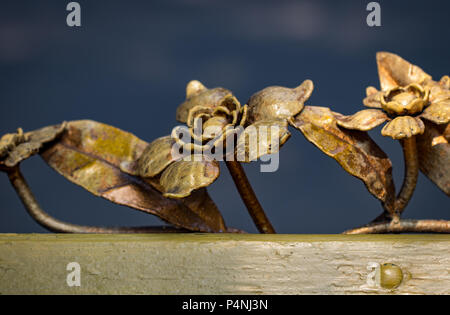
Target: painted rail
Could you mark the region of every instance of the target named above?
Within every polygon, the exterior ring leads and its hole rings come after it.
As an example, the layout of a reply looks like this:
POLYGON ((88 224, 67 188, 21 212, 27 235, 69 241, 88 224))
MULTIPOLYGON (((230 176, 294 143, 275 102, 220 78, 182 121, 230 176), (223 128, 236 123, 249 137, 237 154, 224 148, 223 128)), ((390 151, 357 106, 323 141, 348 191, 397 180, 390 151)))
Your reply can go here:
POLYGON ((450 294, 450 235, 359 235, 353 236, 331 235, 231 235, 227 234, 121 235, 0 234, 0 294, 450 294), (400 267, 401 275, 397 289, 388 289, 383 283, 383 273, 380 280, 380 266, 387 263, 400 267), (77 263, 80 269, 78 274, 77 263))

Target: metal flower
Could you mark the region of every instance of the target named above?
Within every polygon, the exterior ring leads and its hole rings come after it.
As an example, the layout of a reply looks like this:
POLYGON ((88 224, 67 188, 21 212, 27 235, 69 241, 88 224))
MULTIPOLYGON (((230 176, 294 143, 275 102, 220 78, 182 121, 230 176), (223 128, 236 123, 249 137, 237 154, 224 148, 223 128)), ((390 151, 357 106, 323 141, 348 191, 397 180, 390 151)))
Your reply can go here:
POLYGON ((405 178, 390 215, 395 218, 399 217, 412 196, 416 185, 419 169, 441 188, 446 194, 450 196, 450 172, 448 160, 450 159, 450 147, 444 134, 450 120, 450 80, 448 76, 444 76, 439 82, 433 81, 431 76, 426 73, 420 68, 391 53, 381 52, 376 55, 381 86, 381 92, 372 87, 367 87, 367 96, 363 102, 365 106, 372 107, 349 116, 334 113, 338 126, 351 130, 367 131, 387 121, 381 132, 383 136, 388 136, 394 139, 400 140, 403 150, 405 162, 405 178), (438 137, 443 141, 437 141, 438 137))
POLYGON ((368 131, 387 121, 381 132, 383 136, 388 136, 394 139, 404 139, 423 134, 425 129, 424 119, 438 125, 446 125, 450 120, 450 100, 449 77, 445 76, 438 82, 433 81, 431 77, 418 67, 409 63, 397 55, 383 52, 377 54, 377 60, 381 85, 381 92, 373 87, 367 87, 367 96, 363 102, 365 106, 373 108, 360 111, 353 115, 347 116, 336 113, 337 124, 342 127, 355 130, 368 131))
POLYGON ((165 197, 180 199, 187 197, 195 190, 208 186, 216 180, 220 173, 218 158, 210 154, 214 149, 223 146, 228 136, 233 133, 236 126, 242 126, 246 119, 246 106, 242 107, 236 98, 228 90, 221 88, 208 89, 198 81, 193 80, 186 87, 186 100, 177 109, 176 118, 187 125, 175 127, 170 136, 161 137, 150 143, 139 158, 135 162, 121 165, 124 171, 146 178, 153 178, 158 180, 165 197))
POLYGON ((200 152, 222 147, 230 135, 236 133, 236 128, 240 126, 242 127, 246 124, 247 118, 247 105, 242 106, 234 96, 230 95, 226 95, 217 105, 206 104, 193 106, 189 111, 186 123, 189 130, 189 140, 185 140, 179 136, 183 135, 182 129, 186 127, 180 126, 173 129, 171 136, 184 149, 193 152, 200 152))
POLYGON ((158 177, 164 192, 164 196, 172 198, 184 198, 197 189, 208 186, 216 180, 220 173, 218 161, 223 160, 232 160, 236 158, 241 162, 250 162, 266 154, 276 153, 281 145, 285 143, 290 136, 287 126, 287 118, 301 110, 303 106, 303 101, 309 97, 312 89, 312 81, 307 81, 297 89, 291 89, 276 87, 270 87, 252 96, 248 105, 242 106, 229 90, 222 88, 207 89, 201 82, 193 80, 186 87, 186 100, 178 107, 176 116, 177 120, 187 125, 175 127, 170 136, 162 137, 150 143, 139 159, 134 164, 124 165, 122 169, 145 178, 158 177), (282 95, 283 99, 277 103, 273 102, 277 95, 282 95), (271 101, 270 96, 275 97, 271 101), (260 132, 264 128, 265 133, 260 132))

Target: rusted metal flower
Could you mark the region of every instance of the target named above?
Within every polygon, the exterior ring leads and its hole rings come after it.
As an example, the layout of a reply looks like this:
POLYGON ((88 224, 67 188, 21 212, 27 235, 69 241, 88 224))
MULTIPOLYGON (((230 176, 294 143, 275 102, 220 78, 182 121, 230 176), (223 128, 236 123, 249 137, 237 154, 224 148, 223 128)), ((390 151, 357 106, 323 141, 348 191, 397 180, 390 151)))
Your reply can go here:
POLYGON ((450 196, 450 146, 446 137, 450 115, 450 80, 448 76, 444 76, 439 82, 433 81, 431 76, 426 73, 419 67, 411 64, 395 54, 385 52, 381 52, 376 55, 381 88, 381 92, 371 86, 367 88, 367 97, 363 100, 364 105, 372 108, 360 111, 353 115, 347 116, 338 113, 334 113, 337 125, 348 130, 368 131, 387 121, 381 132, 383 136, 387 136, 400 141, 403 149, 405 164, 405 178, 401 189, 397 196, 393 205, 385 216, 398 221, 401 214, 411 198, 416 186, 419 169, 441 188, 446 194, 450 196))
POLYGON ((251 162, 264 155, 278 152, 279 148, 289 139, 288 119, 302 110, 304 101, 309 98, 313 88, 312 82, 308 80, 297 88, 269 87, 257 93, 250 98, 248 105, 242 106, 229 90, 220 87, 209 89, 197 80, 188 83, 186 90, 186 100, 177 108, 176 119, 186 125, 175 127, 170 136, 162 137, 150 143, 138 159, 130 163, 122 163, 121 168, 125 172, 158 182, 166 198, 185 198, 198 189, 212 184, 218 177, 220 173, 218 161, 225 161, 243 199, 259 230, 265 233, 274 233, 274 230, 267 218, 252 189, 239 162, 251 162))
POLYGON ((450 120, 450 100, 449 77, 445 76, 438 82, 433 81, 431 77, 418 67, 413 65, 396 55, 383 52, 377 54, 377 59, 381 85, 381 92, 372 86, 367 88, 367 96, 363 102, 368 107, 375 108, 360 111, 353 115, 347 116, 336 113, 337 124, 342 127, 355 130, 368 131, 387 121, 381 132, 383 136, 387 136, 398 140, 424 134, 425 128, 424 119, 438 125, 446 125, 450 120))
POLYGON ((165 192, 164 196, 172 198, 184 198, 198 188, 209 186, 216 180, 220 173, 218 161, 232 160, 236 158, 241 162, 250 162, 266 154, 276 153, 281 145, 285 143, 290 136, 287 126, 287 119, 290 113, 295 114, 303 108, 303 101, 309 97, 312 89, 312 81, 307 81, 298 88, 292 89, 277 87, 270 87, 252 96, 248 105, 242 106, 229 90, 222 88, 207 89, 200 81, 190 81, 186 89, 186 100, 177 109, 177 120, 186 124, 173 129, 171 135, 157 139, 150 144, 135 164, 123 165, 124 170, 138 175, 145 178, 158 177, 161 185, 165 192), (282 101, 278 100, 277 95, 282 95, 282 101), (260 132, 264 129, 265 133, 260 132))
POLYGON ((228 137, 235 134, 235 128, 244 124, 246 120, 246 106, 242 107, 237 99, 228 90, 221 88, 208 89, 198 81, 193 80, 186 87, 186 100, 178 107, 176 116, 178 120, 186 125, 175 127, 170 136, 161 137, 150 143, 139 158, 135 162, 121 165, 124 171, 146 178, 153 178, 158 180, 165 197, 174 198, 184 198, 188 196, 194 191, 200 188, 209 186, 218 178, 220 171, 218 162, 223 156, 212 155, 214 150, 222 150, 228 137))
POLYGON ((186 150, 193 152, 202 152, 216 148, 220 148, 224 145, 226 145, 226 141, 230 135, 236 133, 236 128, 245 126, 247 119, 247 105, 242 106, 236 98, 231 95, 227 95, 216 105, 207 104, 194 106, 189 111, 186 123, 189 130, 189 140, 187 141, 180 137, 183 133, 181 129, 186 127, 182 126, 174 128, 171 135, 176 142, 186 150))

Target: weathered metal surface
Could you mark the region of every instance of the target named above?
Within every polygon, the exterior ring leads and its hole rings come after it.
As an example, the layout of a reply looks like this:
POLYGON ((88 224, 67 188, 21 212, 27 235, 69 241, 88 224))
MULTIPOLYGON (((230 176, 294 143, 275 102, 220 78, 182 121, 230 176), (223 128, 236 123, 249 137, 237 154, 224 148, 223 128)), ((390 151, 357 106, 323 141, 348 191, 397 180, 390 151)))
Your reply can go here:
POLYGON ((291 124, 300 130, 310 142, 314 144, 327 155, 335 159, 347 172, 363 181, 368 189, 373 195, 384 203, 388 205, 393 202, 395 195, 395 190, 392 178, 392 166, 390 161, 386 155, 365 132, 353 130, 341 129, 337 126, 335 116, 329 108, 320 107, 306 106, 303 111, 292 120, 291 124))
POLYGON ((373 109, 365 109, 367 110, 362 110, 352 115, 347 116, 337 113, 335 113, 336 122, 338 125, 347 129, 355 130, 368 131, 378 126, 388 120, 390 119, 386 114, 379 110, 373 109))
POLYGON ((449 145, 450 137, 450 125, 447 125, 446 128, 440 127, 431 123, 426 123, 427 125, 424 135, 417 137, 417 144, 419 153, 419 162, 420 170, 445 193, 450 197, 450 143, 449 145))
POLYGON ((222 216, 206 192, 196 195, 202 198, 197 204, 197 209, 190 206, 183 200, 175 200, 163 197, 158 181, 151 179, 145 180, 139 177, 124 173, 121 169, 121 165, 135 161, 142 153, 148 144, 129 133, 113 127, 92 121, 74 121, 67 124, 67 132, 56 142, 42 153, 43 159, 53 168, 66 178, 94 194, 119 204, 125 205, 145 212, 153 214, 174 225, 194 231, 213 232, 221 232, 226 230, 222 216), (206 203, 209 207, 203 207, 206 203))
POLYGON ((7 294, 328 294, 450 294, 450 236, 422 235, 387 236, 265 235, 54 235, 0 235, 0 294, 7 294), (73 270, 66 270, 71 261, 80 265, 80 286, 68 287, 67 280, 73 270))
POLYGON ((213 160, 209 160, 202 156, 192 156, 192 161, 186 161, 182 160, 175 162, 168 167, 161 176, 161 184, 164 188, 164 196, 174 198, 183 198, 189 196, 193 191, 203 187, 207 187, 215 181, 219 177, 220 171, 218 162, 213 160))
POLYGON ((410 138, 417 135, 423 134, 424 130, 425 130, 425 126, 421 119, 416 117, 408 116, 400 116, 395 118, 384 126, 381 132, 382 135, 391 137, 393 139, 398 140, 410 138))
POLYGON ((324 107, 304 106, 313 91, 313 81, 307 80, 294 89, 276 86, 268 87, 254 94, 243 107, 228 89, 220 88, 209 89, 197 80, 189 82, 186 88, 186 99, 177 109, 176 118, 187 126, 175 126, 170 136, 159 138, 149 144, 130 134, 110 126, 90 121, 70 122, 61 140, 56 139, 65 129, 65 125, 49 127, 25 134, 20 130, 15 134, 5 135, 0 141, 0 170, 12 174, 16 165, 33 154, 40 153, 50 165, 67 178, 94 194, 118 203, 154 214, 178 227, 205 232, 222 232, 227 230, 222 217, 205 190, 219 175, 218 161, 226 160, 239 191, 253 218, 260 217, 258 230, 274 232, 243 171, 233 160, 250 162, 264 155, 276 153, 291 135, 288 129, 289 124, 300 130, 310 142, 337 161, 347 172, 363 181, 370 192, 382 202, 385 212, 376 223, 389 227, 391 223, 399 223, 400 215, 413 194, 420 169, 449 196, 448 135, 442 134, 450 120, 450 78, 444 75, 438 83, 420 68, 394 54, 382 52, 376 54, 381 90, 368 86, 363 104, 371 108, 346 116, 324 107), (395 196, 391 161, 366 132, 386 122, 381 134, 402 142, 405 162, 405 178, 399 194, 395 196))
POLYGON ((433 81, 431 76, 426 73, 420 68, 412 64, 395 54, 380 51, 377 55, 377 61, 381 92, 371 86, 366 89, 367 97, 363 100, 364 105, 375 108, 371 110, 364 110, 350 116, 335 114, 338 125, 349 130, 369 130, 388 120, 387 124, 382 129, 381 134, 402 142, 405 164, 405 177, 393 209, 387 209, 391 217, 397 220, 412 196, 416 186, 420 163, 420 169, 448 195, 449 193, 448 182, 450 178, 450 173, 444 164, 448 164, 448 153, 445 144, 437 148, 433 148, 431 134, 436 137, 436 129, 445 129, 450 121, 450 93, 448 76, 444 76, 439 82, 433 81), (420 142, 417 150, 416 141, 420 142), (408 151, 404 148, 408 144, 408 151))
POLYGON ((140 176, 145 178, 149 177, 153 177, 159 174, 168 166, 178 158, 172 154, 173 147, 176 142, 170 136, 166 136, 157 139, 151 142, 146 148, 141 155, 137 161, 135 166, 136 168, 133 172, 140 176))
POLYGON ((312 80, 305 80, 302 84, 297 87, 292 89, 290 88, 275 86, 268 87, 252 95, 248 102, 249 108, 249 118, 250 122, 261 120, 288 119, 298 114, 303 109, 304 103, 308 100, 312 93, 314 88, 312 80))
POLYGON ((43 145, 57 138, 65 129, 66 122, 58 125, 45 127, 37 130, 25 133, 19 128, 17 134, 5 134, 0 140, 0 166, 3 166, 7 168, 11 168, 17 165, 22 161, 39 152, 43 145))
MULTIPOLYGON (((366 106, 379 109, 370 111, 365 110, 351 116, 337 115, 339 125, 346 128, 360 130, 369 130, 382 123, 383 111, 395 118, 383 128, 382 135, 398 140, 415 136, 424 132, 424 125, 422 119, 428 120, 438 124, 448 124, 450 120, 450 91, 446 75, 439 82, 433 81, 431 76, 426 73, 420 68, 412 64, 395 54, 380 51, 377 55, 378 72, 380 80, 381 92, 371 86, 366 89, 367 95, 363 102, 366 106), (380 122, 369 125, 365 124, 367 120, 380 122), (365 117, 362 121, 361 116, 365 117)), ((389 120, 386 114, 383 120, 389 120)))
POLYGON ((198 106, 205 106, 213 108, 219 106, 223 101, 227 97, 232 95, 231 91, 220 87, 211 89, 206 88, 203 84, 196 80, 192 80, 194 81, 189 82, 186 88, 186 100, 177 108, 176 115, 176 120, 186 124, 189 112, 193 107, 198 106))
POLYGON ((266 120, 256 121, 244 130, 239 136, 236 147, 236 154, 239 160, 243 162, 249 162, 254 161, 264 155, 277 153, 285 142, 290 138, 291 134, 288 129, 288 124, 286 120, 276 119, 268 119, 266 120))
POLYGON ((429 90, 416 83, 405 86, 398 86, 394 88, 387 90, 386 93, 382 94, 380 98, 382 109, 386 112, 391 115, 414 115, 422 112, 425 106, 428 106, 429 100, 429 90))
POLYGON ((179 126, 172 131, 172 137, 178 145, 188 152, 202 154, 209 154, 213 150, 220 152, 226 147, 228 138, 234 140, 234 136, 239 130, 234 129, 245 125, 247 120, 247 106, 241 106, 240 102, 233 96, 226 96, 217 104, 213 106, 209 105, 198 105, 191 108, 188 113, 187 123, 187 127, 183 126, 179 126), (186 135, 187 132, 182 132, 183 127, 190 135, 186 135), (187 136, 187 140, 184 138, 187 136))
POLYGON ((395 54, 387 52, 378 52, 376 56, 381 89, 384 91, 400 86, 406 86, 413 83, 421 84, 431 79, 432 78, 419 67, 410 63, 399 56, 395 54))

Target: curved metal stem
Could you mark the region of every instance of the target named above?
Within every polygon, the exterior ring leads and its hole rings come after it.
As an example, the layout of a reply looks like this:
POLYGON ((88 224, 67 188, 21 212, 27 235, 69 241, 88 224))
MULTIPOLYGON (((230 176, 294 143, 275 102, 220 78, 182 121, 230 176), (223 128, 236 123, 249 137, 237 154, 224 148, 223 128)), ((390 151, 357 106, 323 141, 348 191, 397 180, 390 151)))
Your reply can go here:
POLYGON ((190 231, 168 226, 154 227, 95 227, 75 225, 58 220, 54 218, 42 210, 30 189, 18 166, 13 168, 4 170, 8 175, 10 181, 29 214, 35 220, 43 227, 53 232, 66 233, 101 233, 105 234, 122 233, 185 233, 190 231))
POLYGON ((417 151, 416 141, 416 137, 412 135, 412 137, 402 140, 401 143, 403 150, 405 164, 404 179, 403 184, 395 202, 395 211, 398 216, 399 217, 404 210, 411 198, 415 189, 417 182, 419 171, 419 163, 417 151))
POLYGON ((265 213, 254 192, 250 184, 243 168, 240 162, 234 160, 230 161, 226 160, 226 164, 231 175, 235 183, 240 195, 260 233, 272 234, 276 233, 273 227, 265 213))
POLYGON ((440 220, 402 220, 396 221, 392 220, 394 221, 371 224, 358 228, 346 231, 342 234, 377 234, 400 233, 450 233, 450 221, 440 220))

